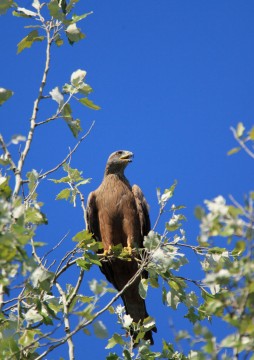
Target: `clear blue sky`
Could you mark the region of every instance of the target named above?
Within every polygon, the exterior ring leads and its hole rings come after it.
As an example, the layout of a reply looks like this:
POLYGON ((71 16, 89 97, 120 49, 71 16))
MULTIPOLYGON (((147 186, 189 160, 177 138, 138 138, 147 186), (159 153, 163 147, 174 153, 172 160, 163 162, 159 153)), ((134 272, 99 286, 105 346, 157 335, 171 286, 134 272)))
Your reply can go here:
MULTIPOLYGON (((91 183, 82 189, 86 195, 100 184, 106 160, 111 152, 120 149, 132 150, 135 154, 135 159, 126 172, 131 183, 137 183, 142 189, 150 205, 152 224, 158 213, 156 189, 169 187, 176 178, 178 182, 174 203, 187 205, 185 212, 188 220, 185 227, 189 244, 195 244, 199 229, 193 213, 195 206, 220 194, 226 197, 231 193, 240 201, 253 185, 254 176, 253 163, 243 152, 230 157, 226 155, 227 151, 236 145, 229 128, 241 121, 249 128, 253 125, 254 113, 254 2, 250 0, 241 1, 231 0, 177 0, 109 0, 80 1, 76 13, 95 12, 79 25, 88 38, 71 47, 67 44, 61 48, 53 51, 48 90, 68 82, 72 72, 80 68, 87 71, 87 82, 95 89, 91 97, 102 109, 96 113, 77 105, 73 106, 74 116, 81 119, 83 130, 89 129, 92 119, 96 121, 93 131, 73 156, 72 166, 83 170, 85 176, 93 179, 91 183)), ((1 109, 1 131, 7 140, 14 134, 26 134, 33 104, 41 77, 45 44, 35 43, 32 48, 16 56, 16 45, 29 31, 22 26, 28 24, 27 20, 14 18, 10 14, 1 17, 0 26, 1 33, 0 44, 1 49, 0 86, 13 90, 15 94, 1 109)), ((69 230, 70 234, 63 247, 62 254, 74 246, 70 238, 83 228, 82 211, 64 202, 55 202, 54 198, 61 189, 49 181, 43 181, 39 189, 40 199, 45 202, 44 210, 49 218, 49 225, 39 231, 39 239, 53 245, 69 230)), ((46 126, 38 128, 26 168, 46 171, 61 161, 75 141, 66 125, 59 120, 46 126)), ((170 342, 173 336, 169 323, 173 321, 176 330, 185 329, 188 323, 183 317, 183 307, 175 312, 162 304, 160 293, 152 290, 148 295, 148 312, 157 319, 158 333, 155 337, 155 350, 161 349, 161 337, 170 342)), ((105 341, 79 334, 76 339, 77 358, 105 359, 105 341)), ((183 274, 196 279, 202 277, 197 259, 190 256, 190 262, 183 274)), ((39 114, 40 121, 52 113, 56 105, 47 99, 39 114)), ((108 315, 101 317, 111 333, 119 330, 108 315)), ((65 359, 67 347, 63 347, 47 359, 55 359, 62 355, 65 359)), ((104 278, 96 268, 89 277, 104 278)), ((219 336, 223 336, 226 328, 216 327, 219 336)), ((75 271, 66 281, 71 283, 76 275, 75 271)), ((31 2, 23 0, 21 6, 28 7, 31 2)), ((87 277, 84 278, 83 291, 87 289, 87 277)), ((166 218, 161 223, 160 230, 162 230, 166 218)))

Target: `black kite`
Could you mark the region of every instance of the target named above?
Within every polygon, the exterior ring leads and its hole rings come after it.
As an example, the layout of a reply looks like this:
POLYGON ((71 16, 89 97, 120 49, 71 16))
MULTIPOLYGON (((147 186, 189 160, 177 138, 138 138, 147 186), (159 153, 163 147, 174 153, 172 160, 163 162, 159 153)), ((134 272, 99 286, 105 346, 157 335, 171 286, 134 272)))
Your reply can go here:
MULTIPOLYGON (((131 249, 136 247, 143 248, 143 238, 150 230, 150 222, 148 209, 148 205, 140 188, 136 184, 131 187, 124 174, 124 170, 133 157, 133 153, 121 150, 111 154, 107 162, 103 180, 99 188, 89 194, 87 208, 87 222, 89 231, 93 234, 97 241, 102 241, 105 254, 109 252, 112 247, 121 244, 125 248, 131 249)), ((109 282, 111 282, 119 292, 138 270, 138 264, 136 260, 127 261, 115 258, 108 261, 102 261, 102 265, 101 269, 109 282)), ((139 295, 139 287, 140 277, 132 285, 125 290, 122 296, 126 311, 132 318, 135 323, 142 322, 148 315, 146 308, 145 302, 139 295)), ((151 330, 146 333, 144 338, 153 344, 152 332, 151 330)), ((148 275, 144 272, 143 276, 148 275)), ((152 331, 156 331, 155 327, 152 331)))

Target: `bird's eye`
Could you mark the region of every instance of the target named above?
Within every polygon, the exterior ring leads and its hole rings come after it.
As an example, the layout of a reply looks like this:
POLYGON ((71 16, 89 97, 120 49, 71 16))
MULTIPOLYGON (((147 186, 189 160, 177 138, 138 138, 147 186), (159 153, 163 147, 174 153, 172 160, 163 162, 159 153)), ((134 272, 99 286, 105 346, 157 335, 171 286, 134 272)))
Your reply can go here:
POLYGON ((118 156, 119 155, 123 154, 123 151, 117 151, 118 156))

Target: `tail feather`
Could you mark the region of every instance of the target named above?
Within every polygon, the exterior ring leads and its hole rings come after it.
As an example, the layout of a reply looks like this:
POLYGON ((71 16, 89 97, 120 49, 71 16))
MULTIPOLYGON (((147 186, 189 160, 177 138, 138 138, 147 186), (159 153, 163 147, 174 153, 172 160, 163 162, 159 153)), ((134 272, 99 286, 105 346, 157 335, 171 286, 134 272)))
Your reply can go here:
MULTIPOLYGON (((126 312, 126 314, 129 314, 132 318, 135 323, 139 323, 140 321, 141 325, 145 319, 149 316, 147 312, 145 303, 144 299, 141 298, 139 294, 137 294, 135 302, 132 302, 128 301, 128 290, 126 295, 126 292, 122 297, 125 306, 126 312)), ((144 340, 149 340, 151 345, 155 344, 154 343, 152 332, 157 332, 157 329, 154 325, 154 327, 146 332, 144 336, 144 340)), ((138 336, 138 332, 134 330, 131 330, 131 334, 135 340, 138 336)), ((133 290, 132 292, 130 288, 130 292, 132 293, 132 299, 133 297, 133 290)))

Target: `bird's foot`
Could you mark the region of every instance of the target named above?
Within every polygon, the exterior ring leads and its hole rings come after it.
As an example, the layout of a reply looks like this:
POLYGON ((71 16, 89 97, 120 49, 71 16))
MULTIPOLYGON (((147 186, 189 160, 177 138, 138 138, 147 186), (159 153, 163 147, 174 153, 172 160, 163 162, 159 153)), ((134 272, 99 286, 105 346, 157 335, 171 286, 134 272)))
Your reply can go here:
POLYGON ((133 250, 131 246, 129 244, 128 246, 123 248, 123 250, 129 254, 130 255, 132 255, 132 250, 133 250))
POLYGON ((111 245, 108 249, 104 249, 102 256, 106 257, 112 254, 112 248, 111 245))

